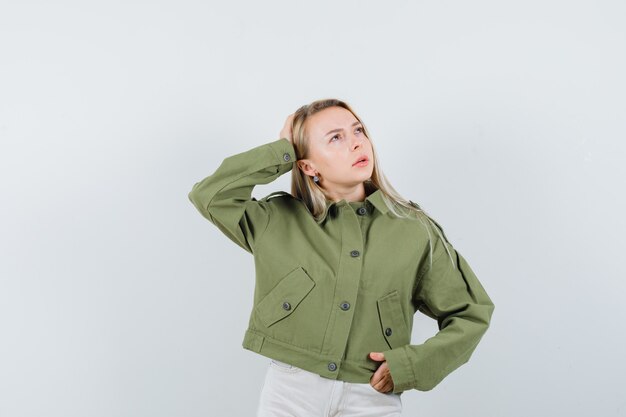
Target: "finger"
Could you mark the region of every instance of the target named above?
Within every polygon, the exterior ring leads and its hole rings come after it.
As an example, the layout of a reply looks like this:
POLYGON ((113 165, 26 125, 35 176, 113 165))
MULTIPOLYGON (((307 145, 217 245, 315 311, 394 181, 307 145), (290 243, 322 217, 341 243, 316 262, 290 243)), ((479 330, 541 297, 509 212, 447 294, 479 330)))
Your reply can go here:
POLYGON ((387 384, 385 384, 385 390, 384 388, 383 392, 388 392, 392 390, 394 388, 391 385, 391 383, 387 382, 387 384))
POLYGON ((389 391, 392 386, 393 383, 389 375, 387 374, 386 374, 381 383, 381 390, 382 392, 386 392, 389 391))
POLYGON ((371 378, 371 380, 373 383, 374 384, 378 383, 382 380, 384 375, 382 371, 379 367, 375 372, 371 378))
POLYGON ((387 383, 385 379, 383 379, 377 383, 375 388, 380 392, 383 393, 387 390, 386 389, 387 383))
POLYGON ((385 384, 385 380, 383 379, 379 379, 374 385, 373 383, 373 387, 377 390, 382 392, 384 388, 385 384))

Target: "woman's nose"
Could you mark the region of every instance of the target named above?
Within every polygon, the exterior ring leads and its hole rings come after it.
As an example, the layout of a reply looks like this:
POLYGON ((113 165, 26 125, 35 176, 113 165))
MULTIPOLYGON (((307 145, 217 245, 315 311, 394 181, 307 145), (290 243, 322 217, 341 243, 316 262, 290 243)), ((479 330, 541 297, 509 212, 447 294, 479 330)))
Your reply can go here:
POLYGON ((353 135, 351 145, 352 143, 352 149, 354 149, 357 147, 361 146, 363 143, 363 139, 355 135, 353 135))

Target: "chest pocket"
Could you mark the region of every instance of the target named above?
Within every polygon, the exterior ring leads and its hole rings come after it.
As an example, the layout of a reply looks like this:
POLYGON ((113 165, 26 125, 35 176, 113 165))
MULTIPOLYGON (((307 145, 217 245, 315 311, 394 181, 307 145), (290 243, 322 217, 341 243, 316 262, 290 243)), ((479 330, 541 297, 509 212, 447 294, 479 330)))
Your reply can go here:
POLYGON ((405 321, 401 306, 398 292, 396 290, 382 297, 377 300, 378 311, 380 320, 381 330, 386 341, 391 349, 403 346, 410 343, 411 335, 405 321))
POLYGON ((262 298, 256 307, 257 314, 259 318, 266 327, 269 327, 293 313, 300 303, 309 293, 316 284, 305 271, 302 267, 297 267, 280 280, 278 284, 270 290, 268 294, 262 298))

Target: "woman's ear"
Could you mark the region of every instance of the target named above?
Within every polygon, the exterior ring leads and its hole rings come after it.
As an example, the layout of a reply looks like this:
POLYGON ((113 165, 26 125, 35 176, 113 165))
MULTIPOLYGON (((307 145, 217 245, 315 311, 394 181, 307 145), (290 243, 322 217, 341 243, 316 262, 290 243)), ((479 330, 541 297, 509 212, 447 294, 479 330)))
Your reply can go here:
POLYGON ((317 171, 308 159, 301 159, 296 161, 296 163, 302 172, 310 176, 316 175, 317 171))

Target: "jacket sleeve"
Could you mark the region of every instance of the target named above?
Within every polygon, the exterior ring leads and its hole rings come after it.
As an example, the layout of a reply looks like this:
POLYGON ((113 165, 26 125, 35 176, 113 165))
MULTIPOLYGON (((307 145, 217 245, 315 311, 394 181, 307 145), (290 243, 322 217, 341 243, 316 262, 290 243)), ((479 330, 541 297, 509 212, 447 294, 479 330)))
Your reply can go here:
POLYGON ((437 320, 439 331, 423 343, 416 345, 410 344, 389 350, 383 351, 394 383, 393 393, 397 393, 410 389, 425 391, 431 390, 453 371, 468 361, 489 326, 495 306, 463 256, 445 239, 437 238, 434 246, 432 266, 428 266, 417 278, 413 296, 414 302, 425 315, 437 320))
POLYGON ((231 240, 250 253, 254 252, 255 245, 269 223, 272 205, 266 199, 258 200, 251 196, 254 185, 269 183, 292 169, 296 159, 293 145, 285 137, 225 158, 211 175, 194 184, 187 196, 201 214, 215 225, 231 240))

